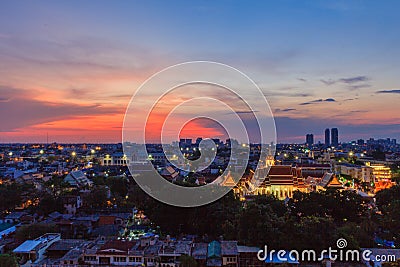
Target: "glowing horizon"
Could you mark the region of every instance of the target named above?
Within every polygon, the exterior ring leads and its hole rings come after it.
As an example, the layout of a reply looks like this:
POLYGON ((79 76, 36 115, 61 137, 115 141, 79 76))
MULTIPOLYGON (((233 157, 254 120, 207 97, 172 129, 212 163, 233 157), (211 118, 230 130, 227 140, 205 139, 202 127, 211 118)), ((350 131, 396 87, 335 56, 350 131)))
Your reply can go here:
MULTIPOLYGON (((121 130, 124 114, 130 99, 137 88, 154 73, 176 63, 201 59, 222 62, 239 69, 254 79, 267 97, 276 121, 278 142, 304 142, 305 134, 313 133, 317 142, 322 141, 324 128, 338 127, 341 142, 362 138, 400 138, 400 114, 397 109, 400 93, 398 80, 400 48, 397 44, 400 39, 400 33, 397 28, 400 22, 395 6, 400 6, 397 2, 386 5, 374 2, 338 1, 327 3, 323 1, 307 2, 290 1, 277 3, 244 2, 234 3, 223 1, 212 3, 192 4, 173 1, 167 4, 161 1, 153 5, 146 3, 122 3, 118 5, 105 1, 99 1, 94 4, 75 1, 62 2, 44 1, 43 5, 2 1, 0 5, 0 143, 46 143, 48 134, 49 142, 70 143, 121 143, 121 130)), ((194 122, 185 129, 184 137, 223 135, 220 130, 194 122)))

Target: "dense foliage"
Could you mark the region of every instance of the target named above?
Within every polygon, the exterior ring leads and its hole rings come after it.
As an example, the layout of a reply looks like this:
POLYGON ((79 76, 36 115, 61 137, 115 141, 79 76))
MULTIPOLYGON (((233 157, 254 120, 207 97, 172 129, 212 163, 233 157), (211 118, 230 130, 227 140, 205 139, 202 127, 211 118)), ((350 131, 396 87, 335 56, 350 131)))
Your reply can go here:
POLYGON ((15 256, 8 254, 0 254, 0 267, 16 267, 18 266, 17 261, 15 257, 15 256))
POLYGON ((47 233, 52 233, 57 232, 57 229, 55 225, 47 224, 41 224, 37 223, 35 224, 25 225, 18 228, 15 233, 15 238, 18 240, 23 241, 29 239, 34 239, 39 237, 47 233))
POLYGON ((331 190, 307 193, 296 192, 291 200, 286 203, 271 196, 256 196, 253 201, 242 203, 230 193, 220 200, 205 206, 196 208, 180 208, 167 205, 154 200, 143 193, 136 196, 137 205, 144 210, 151 220, 167 233, 176 235, 183 234, 196 234, 209 240, 222 237, 225 239, 238 240, 241 244, 261 246, 268 245, 275 248, 292 249, 320 249, 334 245, 338 238, 346 238, 349 248, 372 247, 376 246, 374 240, 376 236, 390 240, 399 240, 400 210, 400 187, 396 186, 388 190, 381 191, 376 195, 379 211, 373 203, 367 202, 354 192, 331 190))
MULTIPOLYGON (((361 247, 374 247, 376 238, 393 241, 399 246, 400 234, 400 185, 376 193, 376 204, 367 202, 359 195, 351 191, 343 191, 331 190, 307 193, 295 192, 292 199, 285 201, 281 201, 271 196, 256 196, 251 201, 241 202, 231 192, 219 200, 204 206, 195 208, 178 208, 157 201, 152 198, 142 191, 140 187, 126 177, 94 177, 94 187, 83 196, 84 204, 84 211, 97 212, 106 209, 125 208, 129 210, 133 207, 143 210, 153 224, 160 227, 163 233, 177 236, 181 234, 194 234, 205 240, 219 239, 236 240, 241 244, 262 246, 266 244, 275 248, 298 249, 317 249, 332 246, 338 238, 345 238, 348 242, 348 247, 356 248, 361 247)), ((62 211, 61 197, 72 193, 60 178, 54 177, 46 186, 48 190, 42 191, 38 196, 40 200, 37 206, 30 207, 34 212, 45 215, 55 211, 62 211)), ((5 211, 20 204, 24 198, 34 199, 28 194, 34 189, 30 186, 24 185, 10 184, 0 186, 0 208, 5 211)), ((22 240, 39 236, 43 233, 55 230, 50 226, 42 227, 36 224, 27 227, 21 227, 15 235, 22 240)))

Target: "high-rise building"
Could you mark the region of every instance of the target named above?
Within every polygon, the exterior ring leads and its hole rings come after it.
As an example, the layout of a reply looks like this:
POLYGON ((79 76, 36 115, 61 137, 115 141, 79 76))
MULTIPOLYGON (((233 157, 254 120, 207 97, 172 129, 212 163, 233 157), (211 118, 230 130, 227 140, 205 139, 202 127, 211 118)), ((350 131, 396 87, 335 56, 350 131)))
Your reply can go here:
POLYGON ((338 130, 337 128, 332 128, 331 131, 331 142, 332 146, 337 147, 339 143, 338 130))
POLYGON ((314 138, 313 134, 307 134, 306 137, 306 143, 308 146, 312 146, 314 143, 314 138))
POLYGON ((187 137, 187 139, 181 138, 179 142, 179 146, 182 148, 190 147, 192 144, 192 139, 188 139, 187 137))
POLYGON ((330 146, 330 131, 328 127, 325 131, 325 145, 326 147, 330 146))
POLYGON ((198 137, 196 140, 195 144, 196 144, 198 147, 201 141, 202 141, 202 137, 198 137))

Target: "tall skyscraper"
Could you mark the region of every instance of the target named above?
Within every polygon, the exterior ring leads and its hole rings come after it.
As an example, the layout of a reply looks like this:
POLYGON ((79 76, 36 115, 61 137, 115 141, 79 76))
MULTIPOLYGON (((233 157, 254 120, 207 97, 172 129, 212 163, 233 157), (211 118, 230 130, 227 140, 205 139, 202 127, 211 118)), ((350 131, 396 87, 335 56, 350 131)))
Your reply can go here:
POLYGON ((330 146, 330 130, 328 127, 325 131, 325 146, 328 147, 330 146))
POLYGON ((306 137, 306 143, 308 146, 312 146, 314 143, 314 138, 313 134, 307 134, 306 137))
POLYGON ((332 146, 337 147, 339 143, 338 130, 337 128, 332 128, 331 131, 331 141, 332 146))

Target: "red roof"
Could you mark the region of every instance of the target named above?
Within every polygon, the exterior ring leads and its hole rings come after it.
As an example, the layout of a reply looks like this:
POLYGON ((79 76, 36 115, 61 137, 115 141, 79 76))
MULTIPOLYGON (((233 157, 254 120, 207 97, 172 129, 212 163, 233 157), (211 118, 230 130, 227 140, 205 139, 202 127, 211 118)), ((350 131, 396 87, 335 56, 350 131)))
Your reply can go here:
MULTIPOLYGON (((111 253, 109 252, 103 251, 106 250, 115 250, 122 251, 125 253, 126 253, 135 246, 136 243, 131 241, 121 240, 111 240, 107 242, 102 246, 101 246, 97 253, 100 254, 109 254, 111 253)), ((117 254, 120 252, 111 252, 117 254)))
POLYGON ((289 165, 274 165, 273 167, 272 165, 267 176, 265 180, 265 185, 293 185, 294 183, 294 177, 295 171, 293 171, 293 168, 289 165))
POLYGON ((74 223, 72 221, 68 220, 61 220, 55 224, 60 225, 71 225, 74 223))
POLYGON ((109 225, 113 225, 115 222, 115 218, 117 217, 113 216, 105 215, 100 215, 99 220, 99 226, 109 225))
POLYGON ((296 164, 297 167, 312 168, 329 168, 332 166, 329 164, 296 164))
POLYGON ((291 166, 283 165, 274 165, 273 167, 272 165, 269 171, 269 176, 274 175, 292 175, 292 168, 291 166))

